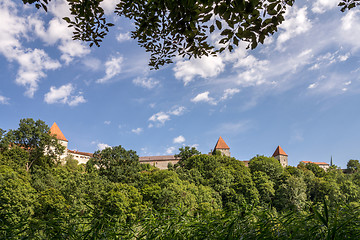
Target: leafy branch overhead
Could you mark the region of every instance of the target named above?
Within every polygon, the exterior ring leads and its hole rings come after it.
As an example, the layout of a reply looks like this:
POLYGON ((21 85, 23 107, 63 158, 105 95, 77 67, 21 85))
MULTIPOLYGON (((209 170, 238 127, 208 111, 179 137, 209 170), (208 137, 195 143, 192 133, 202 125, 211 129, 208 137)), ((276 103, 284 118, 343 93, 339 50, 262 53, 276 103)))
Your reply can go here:
MULTIPOLYGON (((134 23, 136 28, 131 32, 131 37, 137 40, 139 45, 151 53, 149 65, 155 69, 168 63, 172 63, 173 58, 178 55, 189 58, 196 58, 204 56, 214 55, 225 50, 231 51, 242 41, 248 42, 248 48, 255 49, 259 43, 263 43, 266 37, 275 33, 283 21, 286 8, 292 6, 295 0, 197 0, 130 0, 120 2, 116 5, 115 14, 131 19, 134 23), (214 44, 209 35, 220 33, 220 44, 214 44)), ((103 0, 67 0, 73 18, 66 17, 62 18, 74 29, 73 39, 89 42, 90 46, 94 45, 99 46, 113 24, 108 22, 104 15, 104 10, 100 5, 103 0)), ((359 0, 342 0, 339 4, 341 12, 359 5, 359 0)), ((23 0, 24 3, 34 3, 37 8, 43 8, 46 12, 48 0, 23 0)))

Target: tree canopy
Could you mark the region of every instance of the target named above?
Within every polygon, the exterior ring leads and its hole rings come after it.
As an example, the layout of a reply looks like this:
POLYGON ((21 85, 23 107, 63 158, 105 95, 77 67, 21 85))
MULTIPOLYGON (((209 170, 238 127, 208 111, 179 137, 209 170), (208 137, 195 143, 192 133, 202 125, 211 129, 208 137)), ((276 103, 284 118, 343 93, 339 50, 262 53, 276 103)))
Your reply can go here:
MULTIPOLYGON (((340 169, 334 167, 324 171, 317 166, 309 164, 283 168, 276 158, 261 156, 252 157, 248 168, 240 160, 222 155, 214 155, 200 154, 196 149, 180 148, 180 165, 169 170, 161 170, 147 164, 140 164, 136 152, 116 146, 95 152, 93 157, 86 166, 78 165, 76 160, 69 158, 61 164, 50 163, 42 164, 48 153, 44 150, 33 156, 35 160, 31 171, 25 171, 24 165, 29 162, 30 153, 24 148, 16 146, 0 148, 0 239, 206 239, 360 239, 360 173, 358 169, 345 173, 340 169)), ((27 138, 26 142, 38 136, 38 131, 25 131, 27 138)), ((21 129, 33 129, 33 120, 27 119, 21 129)), ((19 130, 9 130, 1 141, 16 136, 13 132, 19 130)), ((358 167, 359 161, 350 159, 348 167, 358 167)))
POLYGON ((19 124, 19 128, 14 130, 9 130, 1 140, 2 145, 13 148, 6 154, 25 154, 21 152, 27 151, 28 155, 28 159, 24 163, 24 167, 26 171, 30 171, 34 165, 40 165, 44 167, 54 165, 58 159, 58 156, 64 151, 64 147, 57 141, 56 137, 50 134, 50 128, 43 121, 39 120, 36 121, 30 118, 21 119, 19 124), (17 149, 15 148, 20 148, 23 150, 17 149))
MULTIPOLYGON (((243 0, 239 1, 227 0, 155 0, 151 1, 137 0, 118 1, 114 11, 117 15, 131 19, 134 23, 135 28, 131 33, 131 37, 137 41, 139 45, 151 54, 149 65, 156 69, 165 64, 172 62, 174 57, 178 56, 194 58, 216 54, 225 50, 231 51, 242 41, 248 42, 248 48, 255 49, 259 43, 264 43, 265 38, 273 34, 278 30, 278 26, 284 21, 285 10, 293 5, 296 0, 243 0), (210 36, 216 34, 220 35, 219 43, 214 42, 210 36)), ((67 0, 72 17, 64 16, 64 20, 74 29, 73 39, 89 42, 90 46, 94 45, 99 46, 113 24, 109 22, 104 15, 104 10, 101 5, 103 0, 90 1, 86 0, 67 0)), ((352 8, 359 4, 359 0, 342 0, 338 3, 342 11, 352 8)), ((46 11, 50 0, 23 0, 24 3, 34 4, 38 8, 42 8, 46 11)))

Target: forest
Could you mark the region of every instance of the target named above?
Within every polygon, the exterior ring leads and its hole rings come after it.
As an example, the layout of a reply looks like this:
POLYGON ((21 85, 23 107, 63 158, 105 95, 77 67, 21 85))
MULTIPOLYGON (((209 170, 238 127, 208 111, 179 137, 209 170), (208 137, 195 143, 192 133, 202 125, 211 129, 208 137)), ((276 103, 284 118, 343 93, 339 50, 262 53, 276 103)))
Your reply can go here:
POLYGON ((234 158, 223 156, 218 152, 213 155, 202 154, 193 147, 181 147, 177 155, 181 159, 176 165, 169 165, 169 170, 160 170, 147 164, 139 164, 137 152, 116 146, 95 152, 92 158, 84 166, 69 156, 62 162, 57 157, 64 149, 49 132, 49 128, 42 120, 20 119, 19 129, 0 130, 0 239, 360 239, 360 164, 358 160, 349 160, 346 172, 333 164, 326 172, 315 164, 300 164, 296 167, 290 166, 283 168, 275 158, 263 156, 254 156, 249 163, 249 167, 245 167, 244 163, 234 158))

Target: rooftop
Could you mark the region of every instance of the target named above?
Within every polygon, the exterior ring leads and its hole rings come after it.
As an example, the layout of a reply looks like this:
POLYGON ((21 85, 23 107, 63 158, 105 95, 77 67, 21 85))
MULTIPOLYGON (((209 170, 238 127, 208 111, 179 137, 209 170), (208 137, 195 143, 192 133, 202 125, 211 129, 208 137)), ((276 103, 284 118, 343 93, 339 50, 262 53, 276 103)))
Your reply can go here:
POLYGON ((215 150, 220 149, 230 149, 229 147, 225 142, 221 136, 220 136, 216 144, 215 149, 215 150))
POLYGON ((54 136, 59 140, 65 141, 69 142, 68 141, 65 137, 56 123, 55 121, 50 129, 50 134, 54 136))
POLYGON ((80 152, 76 150, 72 150, 68 149, 68 152, 75 154, 89 156, 89 157, 93 157, 93 154, 91 153, 84 152, 80 152))
POLYGON ((288 156, 280 146, 279 145, 275 151, 272 156, 274 157, 280 155, 288 156))

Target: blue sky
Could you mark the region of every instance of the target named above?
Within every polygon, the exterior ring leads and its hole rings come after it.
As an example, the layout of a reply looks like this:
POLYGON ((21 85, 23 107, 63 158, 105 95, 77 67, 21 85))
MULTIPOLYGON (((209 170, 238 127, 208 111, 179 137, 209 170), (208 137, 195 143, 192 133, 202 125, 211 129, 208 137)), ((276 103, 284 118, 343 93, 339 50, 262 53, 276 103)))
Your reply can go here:
MULTIPOLYGON (((89 152, 108 146, 122 145, 127 149, 133 149, 141 156, 174 154, 183 145, 196 146, 199 151, 207 153, 214 147, 218 137, 222 136, 231 149, 232 156, 240 160, 248 160, 257 154, 271 156, 279 144, 289 156, 289 164, 295 166, 302 160, 329 162, 332 155, 335 164, 344 168, 349 159, 359 159, 360 153, 359 140, 360 72, 360 9, 354 9, 346 13, 341 13, 336 0, 299 1, 286 13, 286 19, 277 32, 255 50, 247 50, 244 43, 232 53, 225 52, 217 57, 207 57, 189 60, 179 58, 173 63, 155 71, 147 66, 149 55, 128 36, 133 27, 128 20, 111 15, 114 0, 105 0, 103 5, 109 18, 115 25, 100 47, 89 48, 86 44, 71 40, 72 32, 61 18, 68 15, 66 4, 61 0, 51 0, 48 13, 37 11, 34 6, 23 5, 20 1, 0 0, 0 117, 0 129, 16 129, 21 118, 41 119, 51 126, 55 120, 69 142, 69 148, 89 152)), ((211 37, 215 44, 218 39, 216 35, 211 37)))

